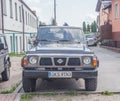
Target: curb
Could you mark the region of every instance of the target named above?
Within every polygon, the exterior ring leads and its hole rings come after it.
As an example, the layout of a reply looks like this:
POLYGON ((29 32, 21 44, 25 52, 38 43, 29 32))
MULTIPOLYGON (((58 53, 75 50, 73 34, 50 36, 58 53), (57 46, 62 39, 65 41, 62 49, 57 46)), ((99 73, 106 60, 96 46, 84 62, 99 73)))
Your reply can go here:
POLYGON ((13 93, 17 93, 16 97, 15 97, 14 101, 20 101, 21 99, 21 95, 23 94, 19 93, 21 91, 22 87, 22 83, 20 83, 20 84, 15 90, 13 93))
POLYGON ((20 101, 21 99, 21 95, 23 94, 17 94, 14 100, 15 101, 20 101))
POLYGON ((22 83, 20 83, 20 84, 15 90, 13 93, 19 93, 22 88, 22 83))

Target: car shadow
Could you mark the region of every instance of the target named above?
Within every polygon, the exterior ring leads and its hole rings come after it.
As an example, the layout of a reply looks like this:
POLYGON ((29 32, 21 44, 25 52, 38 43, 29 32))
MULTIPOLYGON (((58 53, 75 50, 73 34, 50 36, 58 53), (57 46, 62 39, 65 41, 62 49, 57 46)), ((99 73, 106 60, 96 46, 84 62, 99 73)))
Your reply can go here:
POLYGON ((3 81, 1 77, 0 76, 0 83, 3 83, 7 81, 3 81))
POLYGON ((41 81, 43 80, 39 79, 37 81, 36 88, 36 92, 55 92, 53 91, 57 92, 61 91, 59 92, 64 91, 62 92, 69 91, 85 91, 84 82, 84 80, 80 79, 76 81, 75 79, 58 79, 49 81, 45 80, 41 81))

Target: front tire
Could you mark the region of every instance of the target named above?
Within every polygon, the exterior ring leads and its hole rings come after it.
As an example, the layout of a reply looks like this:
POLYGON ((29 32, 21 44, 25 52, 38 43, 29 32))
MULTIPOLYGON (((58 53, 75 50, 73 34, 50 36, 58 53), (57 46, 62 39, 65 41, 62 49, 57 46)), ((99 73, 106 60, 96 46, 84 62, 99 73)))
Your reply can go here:
POLYGON ((8 60, 4 67, 6 69, 2 72, 1 77, 2 75, 2 80, 4 81, 8 81, 10 77, 10 65, 8 60))
POLYGON ((36 79, 32 79, 26 78, 23 77, 22 84, 23 84, 23 88, 25 92, 34 92, 36 88, 36 79))
POLYGON ((85 89, 88 91, 95 91, 97 87, 97 78, 92 78, 90 79, 85 79, 85 89))

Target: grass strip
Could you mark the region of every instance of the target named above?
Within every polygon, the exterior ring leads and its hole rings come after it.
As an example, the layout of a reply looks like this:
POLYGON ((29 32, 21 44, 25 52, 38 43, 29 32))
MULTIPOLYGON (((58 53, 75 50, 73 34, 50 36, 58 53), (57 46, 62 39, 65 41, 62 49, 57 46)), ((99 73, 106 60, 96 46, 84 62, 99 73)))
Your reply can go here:
POLYGON ((26 54, 24 53, 18 54, 14 53, 9 53, 10 57, 22 57, 26 54))
POLYGON ((14 92, 16 88, 20 85, 21 81, 19 82, 18 83, 11 87, 11 89, 3 91, 0 92, 0 94, 10 94, 14 92))

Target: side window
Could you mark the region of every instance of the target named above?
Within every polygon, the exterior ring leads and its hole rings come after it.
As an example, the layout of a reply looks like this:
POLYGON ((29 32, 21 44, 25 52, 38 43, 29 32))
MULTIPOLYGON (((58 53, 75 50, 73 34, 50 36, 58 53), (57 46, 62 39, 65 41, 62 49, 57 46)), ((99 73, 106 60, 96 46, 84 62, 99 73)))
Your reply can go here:
POLYGON ((5 48, 7 47, 7 43, 6 42, 5 37, 1 37, 1 43, 3 43, 5 48))
POLYGON ((1 40, 1 36, 0 39, 0 43, 2 43, 1 40))

